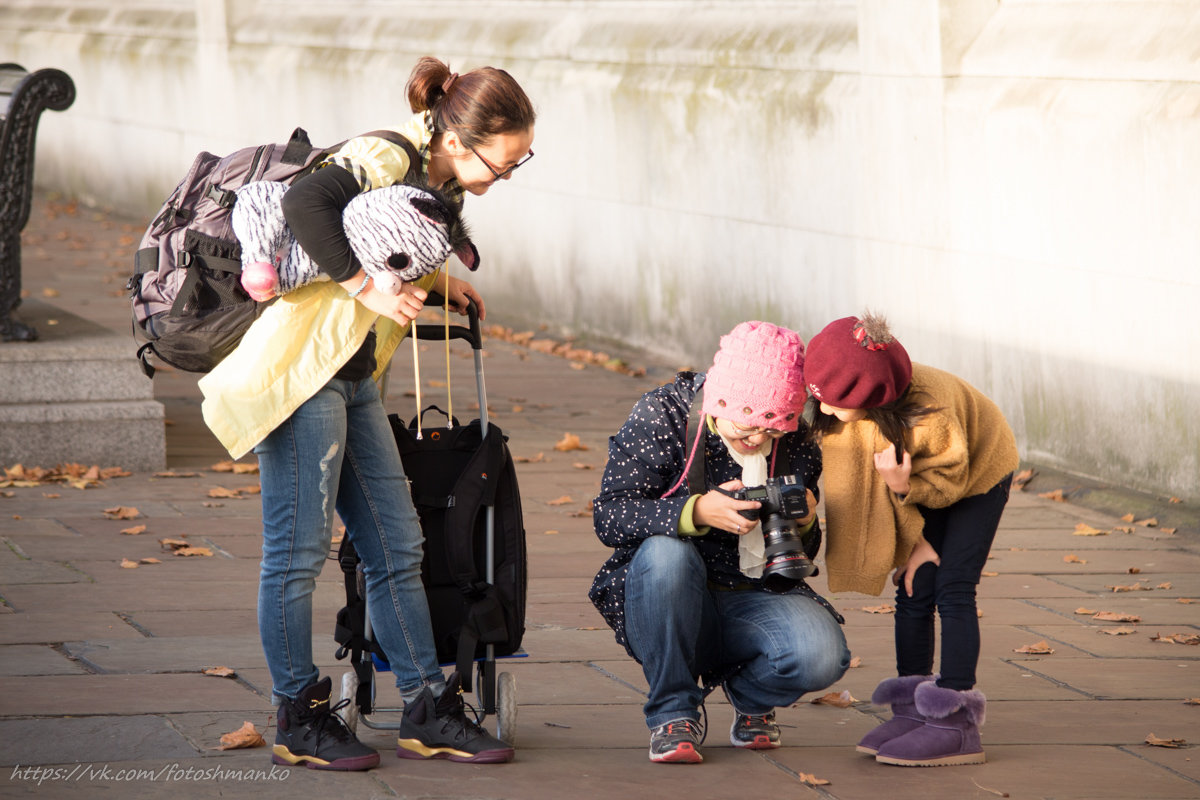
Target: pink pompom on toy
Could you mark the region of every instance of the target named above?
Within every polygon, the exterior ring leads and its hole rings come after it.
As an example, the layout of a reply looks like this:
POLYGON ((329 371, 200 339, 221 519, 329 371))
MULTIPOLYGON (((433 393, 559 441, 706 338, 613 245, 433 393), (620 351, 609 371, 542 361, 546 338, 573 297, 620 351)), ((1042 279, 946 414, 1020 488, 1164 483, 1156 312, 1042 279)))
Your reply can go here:
POLYGON ((278 275, 276 269, 271 263, 264 261, 255 261, 244 266, 241 277, 241 284, 251 298, 258 302, 263 302, 274 297, 278 289, 278 275))

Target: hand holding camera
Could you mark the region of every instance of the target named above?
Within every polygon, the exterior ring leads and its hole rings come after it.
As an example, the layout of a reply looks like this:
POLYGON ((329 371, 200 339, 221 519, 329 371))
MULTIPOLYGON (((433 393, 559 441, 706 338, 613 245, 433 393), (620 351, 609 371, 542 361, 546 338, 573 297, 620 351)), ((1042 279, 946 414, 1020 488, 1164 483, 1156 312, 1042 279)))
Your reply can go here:
POLYGON ((765 564, 762 577, 765 587, 771 591, 783 592, 816 572, 816 567, 805 552, 803 537, 798 531, 796 520, 808 516, 807 489, 794 474, 768 478, 764 486, 736 489, 725 493, 737 500, 758 501, 758 509, 749 508, 739 511, 740 515, 752 521, 761 521, 765 544, 765 564))

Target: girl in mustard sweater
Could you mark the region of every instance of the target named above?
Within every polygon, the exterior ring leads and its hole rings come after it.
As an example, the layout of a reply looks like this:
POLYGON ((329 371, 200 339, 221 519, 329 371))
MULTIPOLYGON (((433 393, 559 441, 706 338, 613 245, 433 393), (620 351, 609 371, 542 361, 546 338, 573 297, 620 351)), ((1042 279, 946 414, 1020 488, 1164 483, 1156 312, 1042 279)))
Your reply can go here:
POLYGON ((883 763, 912 766, 982 763, 985 759, 979 736, 987 700, 974 686, 981 642, 974 594, 997 529, 1019 459, 1013 433, 996 405, 968 383, 946 372, 912 362, 883 319, 869 314, 832 321, 809 344, 805 368, 815 432, 820 440, 824 465, 829 590, 880 594, 892 569, 896 592, 895 637, 898 677, 884 680, 872 695, 873 703, 892 706, 893 718, 867 734, 857 747, 883 763), (941 621, 940 675, 933 675, 935 608, 941 621))

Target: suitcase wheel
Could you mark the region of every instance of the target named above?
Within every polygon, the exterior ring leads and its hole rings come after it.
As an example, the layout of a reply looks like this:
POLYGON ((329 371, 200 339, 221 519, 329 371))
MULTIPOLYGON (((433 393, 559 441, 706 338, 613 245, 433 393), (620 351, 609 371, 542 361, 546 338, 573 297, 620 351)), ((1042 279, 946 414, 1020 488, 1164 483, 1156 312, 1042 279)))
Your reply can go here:
POLYGON ((496 737, 514 747, 516 743, 516 727, 517 705, 515 679, 511 673, 505 672, 500 672, 497 677, 496 714, 496 737))
POLYGON ((355 699, 359 683, 356 672, 352 669, 343 673, 339 701, 349 699, 348 703, 344 704, 337 712, 351 733, 356 733, 359 719, 359 709, 355 699))

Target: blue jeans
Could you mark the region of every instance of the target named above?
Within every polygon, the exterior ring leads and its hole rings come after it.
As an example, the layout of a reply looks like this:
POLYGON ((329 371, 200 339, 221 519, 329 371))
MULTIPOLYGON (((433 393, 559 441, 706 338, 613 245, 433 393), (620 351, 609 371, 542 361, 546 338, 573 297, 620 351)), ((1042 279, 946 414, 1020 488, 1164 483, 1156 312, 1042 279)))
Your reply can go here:
MULTIPOLYGON (((423 536, 395 442, 375 381, 369 378, 355 382, 333 379, 255 447, 261 474, 264 538, 258 604, 259 627, 275 695, 292 698, 319 677, 312 658, 312 597, 316 580, 329 555, 335 510, 347 527, 347 533, 363 564, 373 632, 386 654, 402 694, 411 694, 428 685, 436 686, 444 680, 437 661, 427 601, 421 578, 423 536)), ((332 632, 332 616, 324 626, 332 632)))
POLYGON ((849 665, 850 655, 842 629, 830 613, 812 598, 795 594, 780 595, 758 590, 724 591, 708 587, 705 565, 697 549, 685 540, 656 535, 644 540, 631 562, 626 579, 626 630, 630 647, 641 662, 650 689, 644 711, 648 727, 652 729, 677 718, 699 719, 699 709, 705 694, 697 682, 700 675, 723 674, 725 692, 738 714, 761 715, 795 702, 801 695, 826 688, 841 678, 849 665))
POLYGON ((924 518, 924 537, 939 555, 940 565, 925 563, 914 573, 912 597, 908 596, 903 583, 897 589, 894 628, 898 675, 931 675, 934 661, 935 609, 941 623, 940 687, 962 691, 974 688, 981 644, 976 599, 976 590, 1009 495, 1011 480, 1010 474, 986 493, 965 498, 945 508, 935 509, 917 506, 924 518))

